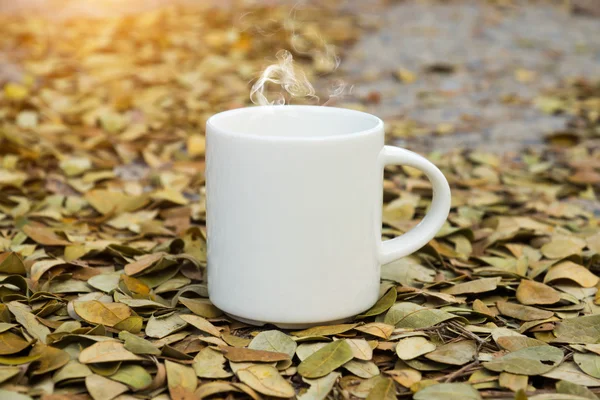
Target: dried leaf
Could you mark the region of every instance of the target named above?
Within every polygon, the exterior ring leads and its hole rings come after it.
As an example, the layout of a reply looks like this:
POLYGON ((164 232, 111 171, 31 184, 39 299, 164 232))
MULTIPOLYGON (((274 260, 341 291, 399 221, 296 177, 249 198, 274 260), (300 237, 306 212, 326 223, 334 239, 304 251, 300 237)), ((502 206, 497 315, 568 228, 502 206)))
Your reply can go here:
POLYGON ((115 341, 104 341, 102 342, 97 342, 81 351, 78 361, 84 364, 120 361, 141 361, 145 359, 127 350, 122 343, 115 341))
POLYGON ((298 344, 289 336, 279 331, 271 330, 261 332, 249 343, 248 348, 255 350, 260 350, 272 352, 286 353, 291 359, 294 355, 298 344))
POLYGON ((196 315, 206 318, 215 318, 220 316, 223 314, 222 311, 217 308, 209 301, 205 299, 190 299, 182 297, 179 297, 179 302, 181 303, 196 315))
POLYGON ((0 355, 8 355, 17 353, 23 350, 31 345, 31 343, 16 335, 10 332, 4 332, 0 334, 0 355))
POLYGON ((227 378, 233 375, 229 372, 224 370, 225 357, 222 353, 209 347, 206 347, 200 351, 194 359, 193 367, 197 376, 201 378, 227 378))
POLYGON ((136 335, 126 331, 119 332, 119 339, 124 340, 124 348, 134 354, 143 355, 145 354, 150 355, 158 355, 162 352, 150 342, 136 335))
POLYGON ((94 400, 112 400, 118 396, 128 391, 128 387, 121 383, 113 381, 102 376, 93 374, 86 377, 85 380, 85 384, 88 391, 94 400))
POLYGON ((592 344, 600 342, 600 315, 591 315, 563 320, 557 323, 553 332, 556 338, 552 341, 559 343, 588 343, 592 344))
POLYGON ((436 350, 436 345, 427 339, 423 337, 418 336, 416 337, 412 337, 401 339, 398 343, 396 347, 396 352, 398 356, 401 360, 411 360, 420 356, 436 350))
POLYGON ((392 400, 396 399, 396 391, 394 382, 391 378, 378 377, 375 384, 367 396, 367 400, 392 400))
POLYGON ((77 301, 73 302, 74 311, 76 312, 79 317, 90 323, 103 325, 111 327, 115 326, 118 323, 131 315, 131 310, 127 305, 119 303, 101 303, 103 302, 92 300, 94 301, 77 301))
POLYGON ((344 368, 353 374, 359 377, 364 378, 371 378, 380 374, 379 369, 375 363, 371 361, 351 360, 343 365, 343 369, 344 368))
POLYGON ((318 379, 310 379, 302 378, 306 383, 310 385, 310 388, 304 393, 298 396, 298 400, 324 400, 331 391, 336 382, 342 374, 336 372, 332 372, 318 379))
POLYGON ((466 364, 474 359, 477 353, 477 344, 471 340, 462 340, 437 347, 434 351, 425 354, 425 357, 430 360, 446 364, 457 365, 462 365, 466 364))
POLYGON ((576 366, 574 362, 563 362, 557 367, 542 375, 543 377, 566 381, 587 387, 595 387, 600 386, 600 379, 589 376, 576 366))
POLYGON ((557 393, 564 394, 569 394, 589 399, 596 400, 599 398, 595 394, 585 387, 571 382, 561 380, 556 383, 556 389, 557 393))
POLYGON ((528 305, 535 305, 539 304, 543 305, 554 304, 560 300, 560 294, 554 289, 544 284, 530 280, 522 280, 517 288, 516 297, 521 304, 528 305))
POLYGON ((158 317, 152 316, 149 320, 146 327, 145 332, 147 336, 155 338, 163 338, 180 330, 181 330, 187 326, 187 323, 177 314, 170 314, 170 315, 158 317))
POLYGON ((452 294, 452 295, 469 294, 482 293, 492 291, 496 289, 498 284, 502 278, 498 277, 495 277, 493 278, 485 278, 472 281, 468 282, 460 283, 450 287, 442 290, 443 293, 452 294))
POLYGON ((583 287, 588 288, 596 286, 600 280, 597 276, 584 267, 569 261, 564 261, 553 266, 546 274, 544 278, 544 283, 548 283, 556 280, 563 279, 574 281, 583 287))
POLYGON ((384 323, 374 322, 363 325, 354 328, 358 331, 366 333, 377 337, 383 339, 387 340, 391 335, 394 329, 393 325, 386 324, 384 323))
POLYGON ((373 355, 373 349, 365 339, 345 339, 350 346, 352 350, 354 358, 360 360, 365 360, 367 361, 372 359, 373 355))
POLYGON ((471 385, 463 383, 441 383, 425 387, 414 394, 414 400, 428 400, 432 399, 447 400, 481 400, 481 396, 478 391, 474 389, 471 385))
POLYGON ((379 299, 375 305, 368 310, 356 317, 359 318, 364 318, 381 314, 387 311, 391 307, 392 307, 396 300, 397 294, 395 287, 392 287, 379 299))
POLYGON ((294 335, 298 337, 321 336, 328 336, 335 335, 346 332, 350 330, 355 328, 358 324, 342 324, 338 325, 319 326, 306 329, 302 331, 290 332, 294 335))
POLYGON ((61 368, 69 362, 71 358, 68 353, 60 349, 54 347, 42 345, 35 346, 30 355, 41 354, 41 357, 37 359, 35 368, 32 373, 32 375, 41 375, 61 368))
POLYGON ((196 389, 197 385, 197 380, 196 375, 191 367, 183 365, 167 360, 166 359, 165 363, 169 392, 171 395, 172 399, 180 399, 188 397, 188 393, 193 395, 193 393, 196 389))
POLYGON ((178 316, 184 321, 188 323, 196 328, 200 330, 216 337, 220 337, 221 333, 220 330, 208 321, 200 316, 187 314, 178 316))
POLYGON ((546 345, 544 346, 528 347, 512 352, 488 362, 484 363, 483 366, 488 369, 497 372, 507 372, 515 374, 528 375, 540 375, 546 373, 560 364, 564 355, 560 349, 546 345))
POLYGON ((50 333, 50 330, 39 322, 35 316, 27 309, 27 307, 15 301, 14 301, 7 304, 8 309, 14 316, 18 323, 24 327, 31 336, 43 343, 46 343, 47 337, 50 333))
POLYGON ((541 320, 550 318, 555 314, 551 311, 543 310, 533 307, 521 305, 513 303, 509 303, 504 301, 500 301, 496 303, 497 307, 501 314, 510 317, 524 321, 530 321, 541 320))
POLYGON ((143 390, 151 385, 153 381, 151 375, 147 372, 145 368, 139 365, 131 364, 122 365, 116 373, 110 376, 110 379, 116 381, 120 382, 126 385, 130 388, 135 391, 143 390))
POLYGON ((286 353, 267 351, 259 350, 255 350, 248 348, 243 348, 227 346, 219 346, 219 348, 227 359, 234 362, 273 362, 289 360, 291 356, 286 353))
POLYGON ((573 356, 573 360, 578 367, 587 374, 595 378, 600 378, 600 356, 595 354, 583 353, 575 353, 573 356))
POLYGON ((237 372, 238 379, 260 393, 270 396, 281 397, 288 398, 294 396, 295 392, 293 388, 279 373, 276 368, 269 365, 253 365, 237 372))
POLYGON ((319 378, 328 374, 352 359, 352 350, 345 340, 339 340, 328 344, 301 362, 298 368, 298 373, 306 378, 319 378))

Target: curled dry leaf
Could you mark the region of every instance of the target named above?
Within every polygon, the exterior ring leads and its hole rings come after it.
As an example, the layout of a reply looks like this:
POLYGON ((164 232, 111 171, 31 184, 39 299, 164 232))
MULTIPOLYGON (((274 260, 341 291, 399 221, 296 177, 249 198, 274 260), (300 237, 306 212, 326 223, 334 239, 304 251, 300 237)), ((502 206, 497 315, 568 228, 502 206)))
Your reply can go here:
POLYGON ((211 323, 205 319, 199 316, 195 315, 180 315, 179 317, 184 321, 191 325, 200 330, 216 337, 220 337, 221 331, 211 323))
POLYGON ((555 265, 549 269, 544 278, 544 283, 548 283, 557 280, 561 280, 561 279, 573 281, 585 288, 588 288, 596 286, 600 280, 600 278, 581 265, 575 263, 570 261, 565 261, 555 265))

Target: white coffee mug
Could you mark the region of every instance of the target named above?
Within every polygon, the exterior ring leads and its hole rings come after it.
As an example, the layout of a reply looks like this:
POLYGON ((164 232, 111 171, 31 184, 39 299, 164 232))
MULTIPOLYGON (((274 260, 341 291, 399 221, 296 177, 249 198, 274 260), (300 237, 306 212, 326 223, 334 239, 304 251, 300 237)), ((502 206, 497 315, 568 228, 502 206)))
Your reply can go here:
POLYGON ((384 128, 381 119, 367 113, 331 107, 286 105, 242 108, 215 114, 207 122, 206 187, 207 204, 208 288, 211 301, 231 317, 252 324, 272 323, 286 329, 343 320, 369 309, 379 298, 380 266, 416 251, 434 237, 448 216, 451 200, 449 185, 440 170, 423 157, 407 150, 384 145, 384 128), (423 171, 433 184, 433 199, 429 212, 417 226, 399 237, 381 242, 381 221, 384 166, 392 164, 415 167, 423 171))

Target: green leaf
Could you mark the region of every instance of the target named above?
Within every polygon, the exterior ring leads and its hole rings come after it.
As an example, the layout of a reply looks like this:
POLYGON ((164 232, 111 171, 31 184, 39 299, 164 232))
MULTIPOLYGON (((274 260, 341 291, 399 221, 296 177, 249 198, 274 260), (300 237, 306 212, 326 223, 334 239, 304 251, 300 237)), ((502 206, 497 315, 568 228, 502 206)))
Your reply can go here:
POLYGON ((386 314, 384 319, 384 323, 395 326, 401 320, 408 315, 418 310, 422 310, 424 308, 416 304, 408 302, 395 303, 386 314))
POLYGON ((465 318, 437 309, 421 309, 409 314, 396 323, 396 328, 408 328, 419 329, 431 327, 451 319, 459 319, 465 322, 468 322, 465 318))
POLYGON ((135 354, 140 354, 157 355, 162 354, 160 350, 150 342, 138 336, 126 331, 119 332, 119 339, 123 340, 125 349, 130 351, 135 354))
POLYGON ((568 319, 558 322, 553 332, 556 337, 552 342, 559 343, 588 343, 592 344, 600 342, 600 314, 597 315, 591 315, 568 319))
POLYGON ((300 337, 319 336, 328 336, 335 335, 346 332, 352 329, 359 324, 338 324, 340 325, 319 326, 306 329, 306 330, 291 332, 294 336, 300 337))
POLYGON ((512 352, 488 362, 484 363, 483 366, 488 369, 497 372, 509 372, 514 374, 529 375, 541 375, 551 370, 561 362, 564 355, 561 349, 546 345, 545 346, 529 347, 512 352))
POLYGON ((304 377, 309 378, 318 378, 326 375, 349 361, 353 358, 351 347, 347 344, 345 340, 339 340, 328 344, 301 362, 298 368, 298 373, 304 377))
POLYGON ((562 364, 541 376, 559 380, 564 380, 587 387, 595 387, 600 386, 600 379, 592 377, 583 372, 574 362, 563 362, 562 364))
POLYGON ((151 375, 147 372, 145 368, 139 365, 133 364, 128 364, 126 365, 122 365, 116 373, 110 376, 110 379, 125 384, 135 391, 141 390, 151 385, 152 381, 151 375))
POLYGON ((561 380, 556 383, 556 389, 557 393, 564 394, 568 394, 577 396, 593 400, 598 400, 598 397, 592 392, 584 386, 579 385, 568 381, 561 380))
POLYGON ((595 378, 600 378, 600 356, 595 354, 587 353, 575 353, 573 357, 574 362, 579 366, 579 368, 589 375, 595 378))
POLYGON ((462 283, 457 284, 448 288, 441 290, 441 292, 453 295, 468 294, 473 294, 487 292, 495 290, 497 286, 501 279, 500 277, 494 277, 492 278, 485 278, 462 283))
POLYGON ((394 305, 397 297, 397 292, 395 287, 392 287, 379 299, 375 305, 368 310, 361 314, 355 318, 364 318, 381 314, 385 312, 394 305))
POLYGON ((367 396, 367 400, 396 400, 396 393, 395 384, 393 380, 389 378, 378 377, 375 384, 367 396))

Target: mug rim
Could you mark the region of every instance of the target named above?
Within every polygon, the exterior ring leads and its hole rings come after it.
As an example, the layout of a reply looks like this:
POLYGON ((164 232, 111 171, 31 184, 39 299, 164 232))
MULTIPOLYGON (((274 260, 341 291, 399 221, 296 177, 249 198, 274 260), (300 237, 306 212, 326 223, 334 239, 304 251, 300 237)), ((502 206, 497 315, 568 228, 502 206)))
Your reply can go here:
POLYGON ((206 121, 207 133, 209 127, 220 134, 239 139, 248 139, 266 141, 279 141, 283 142, 298 141, 306 142, 321 141, 337 141, 363 137, 368 136, 383 130, 384 123, 380 118, 372 114, 366 112, 350 109, 334 107, 311 105, 266 105, 264 106, 249 106, 223 111, 213 115, 206 121), (346 133, 322 136, 292 136, 264 135, 253 133, 248 133, 219 127, 216 123, 219 119, 238 114, 257 112, 254 110, 267 109, 277 110, 283 108, 292 111, 295 109, 309 109, 314 112, 335 114, 338 115, 343 114, 356 116, 367 117, 373 120, 374 126, 366 129, 362 129, 346 133))

